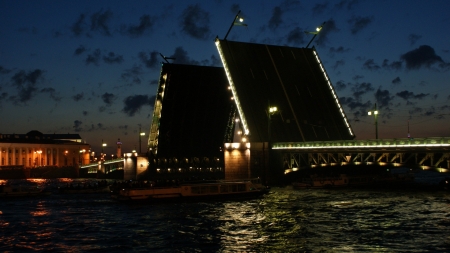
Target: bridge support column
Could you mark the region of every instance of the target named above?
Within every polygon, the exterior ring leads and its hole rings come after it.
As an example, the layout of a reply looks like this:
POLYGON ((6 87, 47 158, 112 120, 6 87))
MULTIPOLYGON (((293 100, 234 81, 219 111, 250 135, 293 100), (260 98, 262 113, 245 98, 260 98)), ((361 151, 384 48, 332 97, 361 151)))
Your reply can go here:
POLYGON ((225 179, 261 178, 264 184, 268 184, 275 183, 279 181, 278 175, 283 175, 282 164, 278 170, 278 166, 282 160, 283 161, 282 157, 271 157, 274 155, 278 155, 270 151, 267 142, 262 142, 258 143, 225 143, 224 153, 225 175, 225 179))

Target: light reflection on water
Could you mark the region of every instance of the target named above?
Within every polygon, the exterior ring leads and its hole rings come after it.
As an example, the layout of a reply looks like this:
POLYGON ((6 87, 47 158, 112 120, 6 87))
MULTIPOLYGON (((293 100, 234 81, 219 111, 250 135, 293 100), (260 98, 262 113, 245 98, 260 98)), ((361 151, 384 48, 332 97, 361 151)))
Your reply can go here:
POLYGON ((99 194, 85 195, 61 195, 55 194, 39 198, 26 198, 15 200, 0 200, 0 251, 69 251, 76 252, 93 251, 128 252, 306 252, 450 252, 450 196, 447 192, 437 191, 391 190, 363 190, 349 189, 327 190, 295 190, 287 188, 272 188, 270 193, 258 199, 235 201, 191 203, 127 204, 114 202, 106 195, 99 194))

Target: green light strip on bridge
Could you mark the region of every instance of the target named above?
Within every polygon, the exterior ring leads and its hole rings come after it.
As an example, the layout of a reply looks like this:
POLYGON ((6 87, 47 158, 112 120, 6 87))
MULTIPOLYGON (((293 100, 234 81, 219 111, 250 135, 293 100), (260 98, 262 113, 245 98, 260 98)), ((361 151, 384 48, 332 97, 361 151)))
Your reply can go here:
POLYGON ((437 137, 435 138, 429 138, 407 139, 390 139, 368 140, 352 140, 332 141, 310 142, 287 142, 273 143, 273 149, 318 149, 342 149, 357 148, 361 149, 368 148, 366 149, 377 147, 375 148, 380 148, 423 147, 450 147, 450 137, 437 137))

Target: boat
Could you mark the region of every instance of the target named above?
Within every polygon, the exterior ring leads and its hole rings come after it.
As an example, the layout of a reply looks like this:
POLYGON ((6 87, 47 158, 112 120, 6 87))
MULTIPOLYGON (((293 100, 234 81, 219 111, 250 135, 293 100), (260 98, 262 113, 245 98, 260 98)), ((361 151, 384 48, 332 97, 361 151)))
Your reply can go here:
POLYGON ((16 185, 18 186, 6 185, 0 185, 0 197, 4 198, 19 197, 30 197, 46 195, 50 194, 51 193, 43 190, 45 189, 35 186, 22 186, 16 185))
POLYGON ((259 179, 233 180, 221 180, 194 182, 182 183, 170 186, 157 186, 150 182, 143 184, 131 184, 127 187, 119 188, 115 187, 111 187, 111 197, 121 201, 130 201, 145 200, 152 201, 168 199, 209 199, 214 200, 224 198, 240 198, 253 197, 264 194, 268 191, 268 188, 261 184, 261 180, 259 179))
POLYGON ((98 186, 100 187, 96 187, 90 188, 88 187, 84 188, 80 188, 62 187, 58 188, 58 193, 63 194, 84 194, 103 193, 109 193, 110 191, 108 186, 98 186))
POLYGON ((349 184, 349 180, 348 176, 344 174, 340 174, 339 176, 327 176, 311 175, 308 177, 301 178, 299 181, 291 183, 294 189, 311 188, 321 188, 342 187, 346 186, 349 184))
POLYGON ((62 187, 58 187, 58 193, 63 194, 83 194, 104 193, 109 193, 110 191, 108 184, 105 179, 104 181, 88 182, 81 182, 76 184, 72 184, 72 183, 62 187))

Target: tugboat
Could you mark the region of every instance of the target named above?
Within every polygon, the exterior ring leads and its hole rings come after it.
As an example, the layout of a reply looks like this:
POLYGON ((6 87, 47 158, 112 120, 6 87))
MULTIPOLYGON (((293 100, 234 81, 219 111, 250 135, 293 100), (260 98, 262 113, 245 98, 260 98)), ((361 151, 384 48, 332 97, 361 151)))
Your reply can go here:
POLYGON ((267 192, 269 189, 261 184, 261 181, 258 177, 257 179, 235 180, 227 180, 207 181, 184 183, 172 186, 164 186, 160 187, 149 182, 145 184, 131 184, 122 188, 115 187, 111 187, 111 197, 121 201, 129 201, 146 200, 151 201, 167 199, 208 199, 212 200, 224 198, 242 198, 258 196, 267 192))

